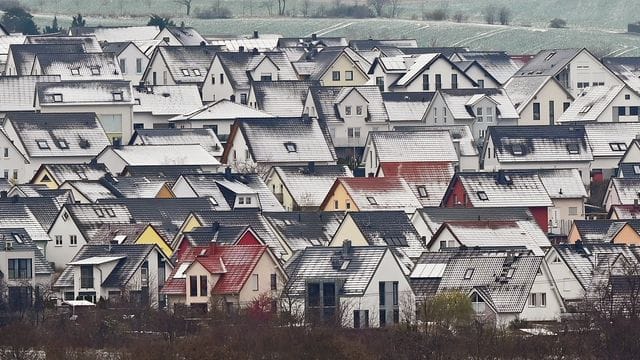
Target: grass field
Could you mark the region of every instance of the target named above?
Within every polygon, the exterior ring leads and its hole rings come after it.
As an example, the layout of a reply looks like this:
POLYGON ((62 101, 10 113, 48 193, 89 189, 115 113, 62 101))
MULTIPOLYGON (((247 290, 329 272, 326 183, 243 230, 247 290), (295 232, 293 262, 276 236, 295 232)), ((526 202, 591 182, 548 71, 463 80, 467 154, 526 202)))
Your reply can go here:
MULTIPOLYGON (((348 38, 416 38, 422 46, 463 46, 478 50, 505 50, 512 54, 530 54, 546 48, 587 47, 599 56, 640 56, 640 36, 613 31, 593 29, 552 29, 531 27, 487 25, 466 23, 462 24, 447 22, 430 22, 395 19, 371 19, 367 20, 345 19, 261 18, 213 20, 175 18, 176 24, 183 20, 188 25, 195 27, 203 34, 251 34, 255 29, 262 33, 274 33, 286 36, 302 36, 314 33, 330 36, 344 36, 348 38)), ((87 25, 123 25, 144 24, 147 18, 99 18, 87 17, 87 25)), ((35 20, 41 26, 51 23, 51 15, 38 15, 35 20)), ((69 26, 71 20, 69 16, 59 16, 61 26, 69 26)))

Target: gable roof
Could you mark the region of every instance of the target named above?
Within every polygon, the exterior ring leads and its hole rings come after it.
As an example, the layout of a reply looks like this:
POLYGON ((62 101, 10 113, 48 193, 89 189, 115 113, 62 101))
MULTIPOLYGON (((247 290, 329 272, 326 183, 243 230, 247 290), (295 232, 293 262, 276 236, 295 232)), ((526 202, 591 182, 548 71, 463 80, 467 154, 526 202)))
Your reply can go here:
POLYGON ((632 89, 636 92, 640 94, 640 57, 606 57, 602 59, 602 63, 623 81, 632 89))
POLYGON ((47 44, 56 45, 60 44, 75 45, 81 45, 87 53, 99 53, 103 51, 96 37, 94 36, 62 36, 40 35, 27 35, 24 42, 26 44, 47 44))
POLYGON ((504 89, 472 88, 474 89, 442 89, 437 91, 437 94, 441 96, 454 119, 467 120, 475 120, 476 116, 473 110, 473 106, 483 98, 487 98, 496 105, 497 110, 496 119, 518 119, 519 115, 504 89))
POLYGON ((47 53, 80 53, 87 52, 83 44, 77 43, 72 43, 70 44, 11 44, 9 47, 9 53, 13 58, 17 74, 9 74, 12 75, 20 75, 18 76, 30 75, 36 55, 47 53))
POLYGON ((59 75, 63 81, 72 80, 122 80, 123 78, 119 65, 116 58, 113 53, 49 53, 37 54, 33 66, 33 71, 37 71, 41 75, 59 75))
POLYGON ((327 193, 330 189, 338 177, 353 177, 351 170, 347 166, 341 165, 315 165, 310 168, 309 166, 276 166, 272 168, 275 173, 277 173, 283 184, 297 205, 303 208, 312 207, 316 208, 320 206, 327 193))
MULTIPOLYGON (((94 203, 99 199, 110 198, 116 198, 120 194, 109 189, 103 182, 94 180, 70 180, 62 184, 59 188, 66 189, 71 188, 75 189, 78 193, 86 198, 89 202, 94 203)), ((76 199, 74 200, 80 201, 80 199, 76 199)))
MULTIPOLYGON (((460 69, 446 57, 439 53, 433 53, 431 54, 424 54, 409 56, 405 55, 401 57, 396 57, 395 61, 401 61, 404 65, 406 72, 399 78, 392 84, 389 86, 394 87, 405 87, 409 85, 421 74, 425 71, 438 60, 443 60, 454 69, 460 71, 461 75, 465 77, 475 86, 476 82, 460 69), (411 61, 407 63, 406 59, 411 59, 411 61)), ((400 67, 399 70, 403 70, 400 67)))
POLYGON ((16 197, 12 198, 0 198, 0 228, 21 228, 25 230, 33 241, 51 241, 47 233, 48 228, 53 222, 58 210, 58 206, 54 199, 50 198, 21 198, 16 197))
POLYGON ((95 155, 110 144, 109 140, 95 113, 43 113, 21 112, 11 112, 5 114, 5 124, 10 123, 19 139, 11 139, 20 141, 29 158, 54 156, 59 157, 82 157, 95 155))
MULTIPOLYGON (((222 99, 203 106, 199 108, 174 117, 169 120, 170 122, 189 121, 224 120, 234 120, 240 118, 249 118, 272 117, 272 115, 245 105, 233 102, 227 99, 222 99)), ((224 138, 221 134, 219 138, 224 138)))
POLYGON ((342 185, 360 211, 379 210, 403 210, 407 212, 412 212, 416 209, 422 207, 421 202, 417 199, 404 179, 396 177, 377 177, 357 178, 338 178, 325 198, 320 208, 326 208, 330 199, 338 185, 342 185))
POLYGON ((60 76, 56 75, 52 76, 0 76, 0 112, 15 111, 35 111, 34 103, 36 83, 41 82, 46 82, 51 83, 60 82, 60 76))
POLYGON ((611 186, 614 187, 619 199, 619 204, 625 205, 629 205, 634 204, 636 199, 640 199, 639 192, 640 194, 640 178, 617 178, 613 177, 611 180, 611 186))
MULTIPOLYGON (((370 132, 368 142, 374 147, 378 159, 380 163, 385 162, 458 162, 458 157, 449 132, 445 130, 432 130, 426 129, 421 131, 392 131, 370 132)), ((369 155, 365 153, 365 159, 369 155)))
POLYGON ((475 61, 495 79, 498 83, 503 84, 508 80, 520 69, 521 65, 513 60, 505 51, 471 51, 469 52, 460 52, 455 54, 464 61, 475 61))
POLYGON ((507 81, 504 86, 504 89, 518 111, 518 112, 522 112, 526 107, 536 96, 540 90, 550 82, 555 83, 565 93, 567 100, 571 101, 575 98, 552 76, 548 75, 536 75, 534 76, 514 76, 507 81))
POLYGON ((361 40, 349 40, 349 46, 356 50, 370 50, 381 47, 387 47, 410 48, 417 48, 417 39, 363 39, 361 40))
MULTIPOLYGON (((221 48, 218 46, 208 46, 157 46, 151 58, 150 63, 154 61, 157 56, 160 56, 166 65, 171 76, 176 84, 182 84, 191 83, 202 84, 205 80, 210 64, 216 53, 221 48), (187 75, 183 73, 182 69, 186 70, 187 75)), ((151 69, 148 67, 143 78, 147 76, 147 74, 151 69)))
POLYGON ((435 93, 433 92, 386 92, 382 94, 383 102, 390 122, 401 121, 415 121, 424 118, 427 109, 435 93))
MULTIPOLYGON (((23 228, 0 227, 0 238, 2 242, 3 249, 6 253, 7 242, 11 244, 11 251, 20 251, 29 252, 33 251, 34 255, 34 271, 36 275, 49 275, 54 272, 51 266, 44 256, 42 252, 34 242, 27 231, 23 228)), ((4 256, 10 256, 8 253, 4 256)))
POLYGON ((355 91, 367 102, 366 110, 367 117, 366 122, 388 122, 388 117, 379 88, 376 86, 358 86, 352 87, 330 86, 316 86, 309 88, 309 93, 313 100, 318 117, 326 122, 345 122, 346 119, 340 114, 338 107, 346 97, 355 91))
POLYGON ((293 252, 298 251, 311 246, 327 246, 338 228, 344 217, 344 212, 323 212, 325 211, 311 212, 306 211, 304 212, 279 212, 263 213, 264 218, 266 219, 271 227, 293 252))
POLYGON ((188 128, 184 129, 169 128, 165 129, 137 129, 128 144, 133 145, 138 139, 144 145, 191 145, 198 144, 213 155, 218 156, 222 155, 223 147, 213 129, 207 128, 188 128))
POLYGON ((134 113, 148 112, 156 116, 175 116, 190 112, 203 106, 197 85, 187 84, 183 85, 164 86, 162 85, 135 86, 132 95, 135 100, 133 108, 134 113))
POLYGON ((36 100, 40 105, 77 104, 122 104, 124 105, 133 103, 130 81, 118 80, 96 80, 94 81, 75 81, 53 82, 40 82, 36 83, 36 100), (121 100, 113 94, 121 94, 121 100))
POLYGON ((573 222, 573 226, 579 234, 581 243, 586 244, 608 243, 612 243, 615 237, 623 227, 629 224, 636 232, 640 232, 640 222, 633 219, 624 220, 602 219, 594 219, 590 220, 576 220, 573 222))
MULTIPOLYGON (((113 146, 109 146, 104 149, 101 154, 107 151, 113 151, 128 165, 188 165, 211 166, 219 165, 221 163, 203 147, 197 144, 183 144, 181 145, 147 145, 141 146, 133 145, 121 146, 117 147, 113 146)), ((100 153, 96 158, 100 159, 100 153)))
POLYGON ((159 26, 114 26, 110 27, 104 26, 90 27, 87 26, 83 27, 74 27, 69 30, 71 35, 78 36, 83 36, 92 35, 96 37, 99 42, 105 42, 110 43, 127 41, 146 40, 154 39, 160 31, 159 26))
POLYGON ((264 61, 270 61, 276 66, 278 70, 276 74, 272 74, 274 81, 283 80, 293 81, 298 79, 292 66, 285 54, 281 52, 265 52, 261 53, 247 52, 218 52, 215 57, 219 60, 231 84, 234 89, 249 89, 252 81, 257 81, 261 79, 253 79, 250 73, 254 70, 264 61))
POLYGON ((530 211, 524 207, 513 207, 507 208, 503 207, 485 208, 462 208, 426 207, 417 209, 416 213, 422 218, 432 233, 435 233, 444 222, 467 221, 533 221, 534 219, 530 211))
POLYGON ((540 169, 538 172, 539 177, 551 199, 570 198, 581 198, 586 199, 588 195, 578 169, 540 169))
POLYGON ((336 61, 344 54, 362 74, 367 74, 370 64, 367 60, 349 47, 328 47, 326 48, 317 48, 306 54, 305 61, 296 62, 291 65, 295 65, 306 64, 310 67, 309 71, 310 79, 315 80, 321 80, 322 78, 336 61))
MULTIPOLYGON (((530 162, 534 161, 549 162, 572 161, 590 161, 594 159, 588 141, 584 126, 580 125, 559 125, 549 126, 541 125, 539 126, 527 126, 527 131, 522 131, 522 127, 516 126, 491 126, 487 129, 488 133, 487 139, 491 139, 498 162, 530 162)), ((485 147, 489 144, 487 140, 485 147)))
MULTIPOLYGON (((195 29, 191 27, 175 26, 164 27, 165 29, 172 34, 182 45, 189 46, 199 46, 204 43, 205 44, 207 43, 206 39, 201 36, 195 29)), ((161 32, 156 36, 160 36, 161 32)))
POLYGON ((590 123, 584 124, 584 127, 588 141, 593 153, 594 158, 599 157, 611 157, 622 158, 627 149, 640 133, 640 123, 636 122, 614 122, 610 123, 590 123), (624 144, 624 146, 612 146, 612 144, 624 144))
POLYGON ((294 81, 257 81, 252 83, 251 87, 255 97, 258 108, 274 116, 283 117, 292 117, 301 116, 303 112, 304 102, 306 96, 311 86, 317 86, 319 82, 308 80, 296 80, 294 81))
POLYGON ((626 87, 625 85, 613 85, 609 86, 591 86, 583 89, 576 97, 569 107, 562 114, 557 120, 559 123, 566 122, 589 121, 595 122, 598 118, 609 106, 612 102, 626 87))
POLYGON ((388 246, 396 248, 411 258, 418 258, 425 250, 425 244, 418 233, 407 215, 404 211, 363 211, 361 212, 349 212, 346 216, 351 218, 367 242, 371 246, 388 246))
POLYGON ((78 229, 86 240, 90 239, 104 226, 108 224, 127 224, 136 222, 126 206, 119 204, 75 204, 66 204, 60 212, 61 215, 66 211, 76 225, 78 229))
POLYGON ((107 172, 107 170, 104 164, 92 163, 60 163, 56 164, 42 164, 34 176, 40 174, 42 170, 46 170, 47 172, 53 179, 59 185, 69 180, 97 180, 104 176, 107 172))
POLYGON ((439 206, 448 187, 449 183, 455 172, 453 164, 449 162, 385 162, 380 164, 379 170, 386 176, 397 177, 403 178, 407 183, 416 197, 420 201, 423 206, 439 206))
POLYGON ((539 52, 522 67, 517 73, 519 76, 542 75, 554 76, 565 68, 569 63, 574 58, 585 49, 573 48, 575 49, 550 49, 542 50, 539 52))

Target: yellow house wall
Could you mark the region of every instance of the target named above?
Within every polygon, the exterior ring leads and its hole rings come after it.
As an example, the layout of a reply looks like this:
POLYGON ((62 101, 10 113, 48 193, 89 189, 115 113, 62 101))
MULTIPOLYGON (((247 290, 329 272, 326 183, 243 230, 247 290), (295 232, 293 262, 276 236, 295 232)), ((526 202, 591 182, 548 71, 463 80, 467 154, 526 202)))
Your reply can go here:
POLYGON ((171 248, 164 240, 152 227, 148 226, 139 237, 136 242, 136 244, 153 244, 157 245, 160 249, 166 256, 170 258, 174 252, 171 248))
POLYGON ((338 184, 335 189, 333 193, 330 194, 330 197, 326 204, 322 210, 325 211, 359 211, 353 200, 348 193, 342 184, 338 184), (351 203, 350 209, 347 209, 346 203, 351 203), (335 206, 336 199, 338 202, 338 207, 335 206))
POLYGON ((281 202, 286 211, 292 211, 296 208, 296 204, 294 200, 287 189, 282 180, 277 172, 273 171, 271 176, 268 178, 266 183, 270 190, 276 195, 282 194, 282 200, 281 202))
POLYGON ((369 245, 359 229, 358 228, 353 220, 350 216, 346 216, 336 232, 329 245, 333 247, 340 247, 345 240, 350 240, 353 246, 367 246, 369 245))
POLYGON ((46 169, 43 169, 34 180, 32 183, 34 184, 41 185, 45 185, 50 189, 58 189, 60 184, 57 184, 57 183, 46 169), (51 181, 47 182, 42 179, 46 176, 48 176, 51 181))
POLYGON ((366 75, 361 72, 358 67, 353 64, 349 58, 343 53, 333 64, 323 76, 320 80, 324 86, 350 86, 365 85, 369 79, 366 75), (333 81, 332 76, 332 71, 340 71, 340 81, 333 81), (353 80, 349 81, 346 80, 346 71, 353 71, 353 80))
POLYGON ((623 244, 636 245, 640 245, 640 236, 631 226, 627 224, 623 228, 615 237, 613 240, 613 243, 623 244))
POLYGON ((161 189, 156 196, 156 198, 174 198, 175 196, 167 186, 168 185, 164 184, 161 189))

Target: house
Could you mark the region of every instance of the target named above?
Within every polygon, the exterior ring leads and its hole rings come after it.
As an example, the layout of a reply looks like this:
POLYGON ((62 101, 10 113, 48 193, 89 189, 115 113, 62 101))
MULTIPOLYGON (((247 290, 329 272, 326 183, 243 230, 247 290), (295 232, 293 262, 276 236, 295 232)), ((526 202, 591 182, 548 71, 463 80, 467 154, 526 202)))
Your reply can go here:
POLYGON ((24 229, 30 238, 46 256, 46 248, 51 239, 47 233, 47 231, 52 224, 56 217, 62 204, 52 197, 24 197, 16 196, 8 197, 4 193, 0 193, 0 228, 15 228, 24 229))
POLYGON ((385 109, 389 119, 389 126, 394 127, 403 126, 420 126, 424 125, 423 121, 427 109, 435 93, 431 92, 404 92, 400 93, 386 92, 382 94, 385 109))
POLYGON ((428 128, 424 128, 416 131, 385 131, 371 132, 368 137, 366 143, 363 158, 363 162, 365 166, 365 173, 369 176, 374 176, 382 163, 418 162, 425 163, 442 162, 456 165, 459 159, 449 132, 445 130, 431 130, 428 128))
POLYGON ((417 208, 421 208, 422 204, 418 200, 405 180, 397 177, 384 177, 348 178, 337 178, 322 202, 320 209, 324 211, 362 211, 385 210, 401 210, 407 213, 413 213, 417 208))
MULTIPOLYGON (((618 165, 634 140, 640 133, 640 123, 588 123, 584 124, 586 135, 593 154, 593 160, 591 164, 591 176, 593 181, 599 182, 606 181, 614 175, 619 166, 622 168, 622 164, 618 165)), ((633 173, 633 166, 631 166, 631 171, 626 173, 631 177, 633 173)))
POLYGON ((527 207, 542 230, 548 233, 548 208, 554 205, 537 173, 529 172, 502 171, 494 172, 456 173, 451 181, 440 205, 445 207, 486 208, 499 207, 508 208, 527 207))
POLYGON ((573 223, 567 239, 567 243, 576 244, 582 243, 585 244, 604 244, 608 243, 617 244, 640 244, 640 222, 633 219, 625 220, 618 220, 610 219, 608 220, 601 219, 597 220, 578 220, 573 223))
POLYGON ((443 224, 448 222, 475 221, 534 221, 533 216, 527 208, 504 208, 500 207, 490 208, 454 208, 432 207, 424 207, 416 211, 411 217, 411 221, 421 237, 429 239, 438 231, 443 224))
POLYGON ((88 163, 84 163, 68 164, 64 163, 52 164, 42 164, 35 173, 30 182, 32 184, 39 185, 45 185, 51 189, 58 189, 65 181, 82 180, 98 180, 104 176, 107 172, 107 171, 103 164, 90 162, 88 163))
POLYGON ((0 131, 0 148, 2 151, 2 166, 0 166, 0 170, 2 173, 2 179, 8 182, 14 183, 25 182, 30 173, 28 168, 30 167, 30 162, 28 158, 20 148, 18 148, 14 142, 16 140, 9 137, 5 131, 0 131))
POLYGON ((62 36, 40 35, 27 35, 24 40, 23 44, 48 44, 52 45, 63 44, 79 44, 83 46, 86 52, 91 53, 96 53, 103 52, 99 40, 94 36, 62 36))
POLYGON ((211 46, 207 45, 203 46, 198 45, 196 46, 157 46, 150 57, 148 65, 142 77, 142 81, 150 85, 164 85, 195 84, 201 89, 206 79, 206 75, 212 60, 215 54, 220 48, 217 46, 211 46))
POLYGON ((503 327, 515 320, 532 321, 558 321, 565 310, 562 298, 552 282, 551 273, 545 263, 543 256, 534 254, 527 251, 515 250, 501 252, 473 251, 461 251, 447 261, 436 254, 426 254, 427 257, 435 257, 434 261, 428 261, 424 266, 416 267, 416 272, 430 272, 439 279, 437 294, 456 291, 469 295, 476 316, 485 321, 489 321, 499 327, 503 327))
POLYGON ((160 250, 156 245, 148 244, 110 244, 106 245, 84 245, 67 265, 62 273, 53 286, 59 293, 62 300, 84 300, 96 303, 100 300, 104 300, 112 302, 127 301, 154 308, 162 307, 164 303, 159 293, 173 268, 171 261, 160 250))
POLYGON ((393 254, 403 266, 407 275, 413 267, 415 262, 426 249, 426 239, 420 237, 407 215, 404 211, 367 211, 365 212, 351 212, 347 213, 328 245, 332 247, 341 247, 346 242, 350 242, 351 246, 386 246, 393 250, 393 254))
POLYGON ((206 39, 199 34, 194 28, 181 26, 178 27, 174 26, 166 26, 155 37, 155 39, 162 40, 169 46, 202 46, 207 44, 206 39))
POLYGON ((315 118, 300 117, 302 118, 274 118, 238 119, 233 126, 226 145, 221 161, 237 170, 261 167, 265 173, 272 165, 306 165, 312 161, 319 165, 330 165, 336 163, 336 156, 331 143, 326 137, 326 132, 315 118))
POLYGON ((461 51, 450 57, 459 67, 461 63, 475 63, 480 67, 472 66, 466 66, 465 73, 475 80, 481 88, 499 87, 504 84, 521 68, 522 64, 515 60, 504 51, 461 51))
POLYGON ((235 225, 222 225, 214 223, 212 227, 203 227, 195 228, 182 234, 177 246, 177 250, 175 258, 178 259, 185 253, 189 251, 191 247, 207 247, 214 243, 218 245, 264 245, 264 243, 254 231, 249 226, 235 225))
POLYGON ((151 26, 102 26, 92 27, 88 26, 78 27, 73 27, 69 29, 69 35, 74 36, 94 36, 100 43, 104 42, 111 43, 128 41, 149 40, 154 39, 160 31, 159 26, 151 26))
POLYGON ((638 94, 640 91, 640 57, 605 57, 601 59, 603 64, 629 87, 638 94))
POLYGON ((277 299, 288 280, 287 274, 267 246, 263 245, 220 245, 213 242, 206 246, 195 246, 182 253, 176 264, 176 269, 171 274, 162 291, 168 298, 170 308, 176 310, 181 305, 200 310, 206 311, 219 306, 217 310, 232 313, 251 306, 262 297, 269 299, 277 299))
POLYGON ((203 106, 196 109, 174 117, 170 119, 170 124, 177 128, 211 128, 220 140, 225 144, 231 131, 232 126, 236 119, 271 118, 273 116, 262 111, 224 99, 203 106))
POLYGON ((252 173, 241 174, 239 173, 232 173, 230 168, 226 168, 224 173, 192 174, 185 173, 178 177, 172 188, 172 192, 179 198, 189 198, 196 197, 209 198, 217 204, 220 210, 227 210, 249 208, 259 209, 263 211, 283 211, 283 208, 269 188, 258 174, 252 173))
POLYGON ((115 196, 110 198, 176 198, 171 189, 171 185, 165 179, 158 177, 132 176, 113 177, 110 173, 98 181, 115 196))
POLYGON ((270 51, 276 48, 279 40, 282 36, 278 34, 264 34, 260 33, 255 29, 252 34, 242 35, 223 35, 223 34, 216 36, 207 35, 206 38, 211 45, 216 45, 221 46, 228 51, 240 51, 240 49, 258 49, 258 51, 270 51))
MULTIPOLYGON (((10 188, 7 193, 7 198, 36 198, 52 200, 56 208, 55 212, 57 215, 57 211, 64 203, 70 203, 74 201, 72 194, 69 190, 61 189, 50 189, 45 185, 21 184, 17 184, 10 188)), ((44 225, 44 222, 40 222, 44 225)))
POLYGON ((612 205, 608 214, 608 219, 617 220, 636 219, 640 219, 640 206, 632 205, 612 205))
POLYGON ((287 253, 283 258, 288 259, 296 252, 312 246, 327 246, 331 240, 344 218, 344 212, 304 211, 306 212, 279 212, 263 213, 263 216, 267 221, 272 230, 285 246, 287 253))
MULTIPOLYGON (((12 141, 12 146, 5 145, 4 154, 7 161, 6 165, 16 165, 12 170, 14 179, 21 183, 29 181, 42 164, 49 163, 87 163, 106 146, 110 143, 108 138, 95 113, 47 113, 13 112, 5 114, 2 134, 12 141)), ((8 168, 4 169, 5 175, 9 172, 8 168)))
POLYGON ((560 84, 553 76, 547 75, 540 75, 536 76, 515 76, 508 80, 504 87, 504 89, 516 108, 519 116, 518 125, 555 125, 558 120, 569 107, 574 98, 569 91, 560 84))
POLYGON ((308 81, 297 80, 293 81, 257 81, 251 82, 251 88, 248 103, 250 107, 263 111, 276 117, 295 117, 300 116, 304 113, 305 100, 310 87, 319 85, 318 81, 308 81))
POLYGON ((439 53, 408 55, 389 57, 382 57, 376 58, 368 71, 369 77, 368 85, 377 85, 386 92, 423 92, 436 91, 442 89, 469 89, 478 87, 478 84, 463 71, 446 57, 439 53))
POLYGON ((195 165, 135 165, 133 166, 126 166, 121 173, 121 176, 129 176, 144 177, 164 179, 168 184, 173 184, 181 174, 197 174, 206 172, 201 166, 195 165))
POLYGON ((374 86, 339 87, 331 86, 321 86, 319 87, 311 87, 304 103, 304 115, 314 118, 327 126, 334 146, 340 148, 363 147, 370 131, 387 130, 388 118, 379 89, 374 86))
POLYGON ((453 164, 449 162, 385 162, 380 164, 376 177, 398 177, 404 179, 411 189, 416 198, 420 201, 423 206, 439 206, 446 191, 449 183, 455 172, 453 164))
POLYGON ((609 211, 613 205, 636 205, 640 198, 640 178, 633 177, 631 178, 614 178, 616 177, 610 179, 603 201, 603 205, 606 211, 609 211))
POLYGON ((203 106, 198 87, 192 84, 185 85, 173 85, 169 86, 157 85, 134 86, 132 95, 134 99, 133 114, 133 130, 144 129, 169 128, 175 126, 170 121, 173 117, 188 113, 200 108, 203 106))
POLYGON ((249 104, 249 95, 252 82, 290 81, 299 80, 291 64, 285 54, 281 52, 268 52, 260 53, 256 51, 251 52, 217 52, 213 58, 202 87, 202 99, 206 102, 210 102, 225 99, 245 105, 249 104))
POLYGON ((71 180, 64 183, 58 188, 61 190, 67 190, 71 192, 74 203, 87 204, 96 203, 98 200, 108 198, 115 198, 119 195, 110 190, 102 181, 96 180, 93 181, 89 180, 71 180))
POLYGON ((580 125, 542 126, 528 126, 524 132, 522 127, 514 126, 489 126, 481 157, 481 167, 488 171, 517 169, 522 170, 553 169, 578 169, 585 185, 590 184, 590 170, 593 157, 584 126, 580 125))
POLYGON ((137 129, 131 139, 128 145, 192 145, 196 144, 200 145, 212 155, 218 159, 222 156, 223 148, 214 131, 209 128, 181 129, 169 129, 137 129))
POLYGON ((16 111, 35 111, 34 103, 36 82, 60 82, 60 76, 2 76, 0 79, 0 113, 16 111))
POLYGON ((341 165, 316 165, 312 161, 306 166, 275 166, 270 169, 265 178, 266 185, 273 193, 278 200, 287 211, 306 211, 319 209, 322 202, 327 193, 338 177, 353 177, 351 170, 347 166, 341 165))
POLYGON ((277 42, 277 48, 288 48, 292 47, 309 48, 311 45, 311 48, 317 47, 318 48, 335 47, 348 46, 348 41, 343 37, 331 37, 319 36, 315 33, 310 36, 302 37, 280 37, 277 42))
POLYGON ((33 66, 29 74, 34 76, 45 75, 59 75, 62 81, 76 81, 85 80, 89 81, 98 80, 124 80, 116 58, 113 53, 101 53, 45 53, 37 54, 34 59, 33 66))
POLYGON ((2 294, 9 308, 13 310, 23 310, 29 307, 36 301, 43 301, 39 298, 50 285, 53 270, 36 244, 24 228, 1 227, 0 234, 2 241, 2 246, 0 250, 0 271, 4 274, 2 294))
POLYGON ((542 50, 517 71, 517 76, 533 76, 544 75, 553 76, 567 90, 575 97, 585 88, 592 86, 605 86, 609 87, 617 85, 622 85, 623 82, 591 53, 586 49, 554 49, 542 50))
POLYGON ((416 39, 366 39, 355 40, 353 39, 349 41, 348 45, 355 50, 373 50, 377 48, 384 47, 411 48, 417 48, 418 44, 416 39))
POLYGON ((121 75, 125 80, 129 80, 132 84, 136 84, 140 83, 143 74, 149 62, 149 59, 146 54, 141 48, 137 46, 135 42, 129 41, 124 42, 106 43, 103 48, 103 52, 114 54, 117 60, 121 75))
POLYGON ((173 250, 164 238, 160 234, 152 224, 108 224, 108 226, 104 226, 98 229, 92 237, 91 244, 95 245, 124 244, 147 244, 156 245, 167 258, 171 258, 173 254, 173 250))
POLYGON ((104 163, 108 170, 113 174, 120 174, 126 166, 155 165, 196 165, 208 170, 215 171, 219 167, 220 163, 209 151, 202 146, 197 144, 183 144, 181 145, 150 145, 140 146, 136 145, 118 146, 106 146, 95 158, 98 163, 104 163))
POLYGON ((292 63, 299 79, 317 81, 324 86, 358 86, 367 84, 369 77, 367 72, 371 64, 363 57, 351 48, 338 46, 334 47, 317 48, 306 53, 303 59, 292 63))
POLYGON ((347 241, 342 247, 308 247, 298 252, 284 265, 290 279, 282 296, 287 300, 284 309, 304 318, 305 323, 332 323, 354 328, 385 327, 411 320, 411 314, 415 313, 414 306, 414 297, 409 283, 403 272, 402 268, 389 247, 369 246, 352 247, 347 241))
POLYGON ((587 192, 577 169, 547 169, 538 171, 538 175, 554 205, 549 208, 549 233, 560 235, 568 235, 571 225, 575 220, 585 220, 585 203, 588 198, 587 192))
POLYGON ((518 121, 518 113, 506 93, 503 89, 472 89, 438 90, 429 105, 423 120, 426 125, 465 125, 470 126, 474 139, 485 139, 488 126, 501 126, 516 125, 518 121))
POLYGON ((495 220, 473 220, 471 221, 452 221, 443 223, 426 245, 427 250, 433 252, 454 247, 478 248, 489 247, 522 247, 526 248, 536 255, 543 255, 551 245, 545 233, 533 221, 495 220))
POLYGON ((639 122, 640 118, 638 110, 640 107, 640 96, 634 90, 623 84, 605 86, 591 86, 583 89, 579 92, 574 101, 564 112, 558 119, 558 123, 599 122, 639 122))
POLYGON ((112 141, 125 141, 131 137, 132 130, 133 102, 131 86, 129 81, 115 80, 107 81, 86 81, 42 82, 36 83, 35 109, 44 113, 96 112, 104 130, 112 141))
MULTIPOLYGON (((38 54, 51 53, 84 53, 88 52, 83 43, 69 43, 65 44, 10 44, 5 67, 4 75, 9 76, 21 76, 30 75, 32 70, 35 58, 38 54)), ((101 52, 101 50, 97 50, 96 52, 101 52)))

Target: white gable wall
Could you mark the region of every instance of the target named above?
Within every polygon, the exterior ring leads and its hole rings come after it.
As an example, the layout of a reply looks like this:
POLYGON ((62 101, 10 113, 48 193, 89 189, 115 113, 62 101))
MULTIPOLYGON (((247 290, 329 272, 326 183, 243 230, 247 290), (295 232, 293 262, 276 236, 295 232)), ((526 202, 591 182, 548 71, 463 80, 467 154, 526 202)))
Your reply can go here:
POLYGON ((565 91, 558 82, 549 79, 539 90, 530 102, 523 107, 518 109, 520 117, 517 125, 554 125, 564 111, 564 107, 569 105, 572 101, 567 95, 565 91), (534 103, 540 104, 540 120, 533 120, 533 113, 534 103), (553 115, 551 109, 553 103, 553 115))
POLYGON ((442 89, 452 89, 451 74, 457 74, 458 89, 467 89, 474 88, 474 86, 460 69, 442 58, 439 58, 434 61, 428 69, 426 69, 415 77, 414 80, 404 87, 392 87, 390 90, 394 92, 413 92, 436 91, 436 75, 441 75, 441 79, 442 89), (423 75, 429 74, 429 89, 425 90, 423 87, 423 75))
POLYGON ((600 62, 588 53, 587 51, 583 50, 569 63, 569 70, 570 74, 569 79, 569 90, 575 98, 582 89, 578 88, 578 83, 589 83, 589 86, 594 86, 594 84, 603 83, 604 86, 622 85, 624 83, 613 74, 600 62))
POLYGON ((56 271, 61 270, 70 262, 84 244, 87 242, 70 215, 65 221, 63 214, 68 213, 65 207, 63 208, 52 225, 48 233, 51 240, 47 245, 46 253, 47 261, 53 262, 56 271), (77 236, 77 245, 71 245, 70 240, 72 235, 77 236), (62 245, 56 245, 56 236, 62 236, 62 245))
MULTIPOLYGON (((211 102, 226 99, 231 99, 231 96, 235 94, 235 92, 223 67, 217 55, 213 60, 208 72, 202 88, 202 98, 203 102, 211 102)), ((239 96, 235 101, 240 102, 239 96)))

